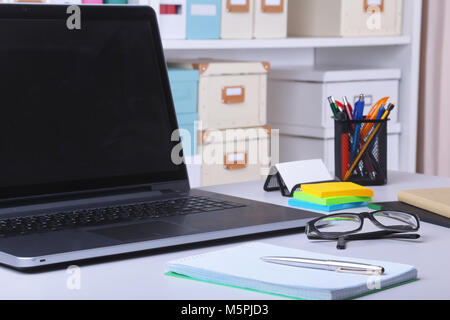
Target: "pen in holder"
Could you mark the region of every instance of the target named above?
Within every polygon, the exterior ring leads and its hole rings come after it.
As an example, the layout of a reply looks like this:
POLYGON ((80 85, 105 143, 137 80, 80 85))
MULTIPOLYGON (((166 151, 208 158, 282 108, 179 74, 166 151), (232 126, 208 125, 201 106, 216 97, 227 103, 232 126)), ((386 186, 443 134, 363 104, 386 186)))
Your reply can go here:
POLYGON ((382 120, 341 120, 335 118, 335 175, 339 180, 353 182, 361 185, 368 186, 383 185, 387 184, 387 125, 388 119, 382 120))

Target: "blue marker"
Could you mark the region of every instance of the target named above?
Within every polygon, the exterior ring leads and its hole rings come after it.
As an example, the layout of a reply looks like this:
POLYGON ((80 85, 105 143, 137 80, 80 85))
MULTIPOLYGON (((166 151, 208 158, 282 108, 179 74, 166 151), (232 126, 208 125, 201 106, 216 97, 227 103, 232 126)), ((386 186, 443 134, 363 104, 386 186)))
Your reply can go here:
MULTIPOLYGON (((356 114, 354 118, 354 120, 363 120, 363 116, 365 104, 365 98, 364 94, 361 94, 358 101, 356 102, 354 111, 356 114)), ((360 135, 361 123, 357 123, 355 127, 354 138, 353 146, 352 148, 351 161, 353 162, 356 156, 357 150, 359 146, 360 135)))

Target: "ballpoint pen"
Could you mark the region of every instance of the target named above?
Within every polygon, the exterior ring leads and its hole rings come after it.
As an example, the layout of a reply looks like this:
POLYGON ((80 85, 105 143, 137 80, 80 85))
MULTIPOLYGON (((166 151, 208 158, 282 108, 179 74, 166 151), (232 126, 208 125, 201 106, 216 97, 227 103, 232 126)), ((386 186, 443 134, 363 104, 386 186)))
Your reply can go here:
POLYGON ((315 269, 345 273, 354 273, 368 275, 382 275, 385 271, 383 267, 379 266, 358 263, 341 261, 327 260, 322 260, 305 258, 293 257, 262 257, 261 260, 265 262, 289 266, 296 267, 315 269))
MULTIPOLYGON (((358 101, 356 102, 355 107, 354 113, 355 115, 353 120, 363 120, 363 116, 365 103, 365 95, 361 94, 358 101)), ((360 133, 361 125, 362 124, 358 123, 355 126, 354 139, 352 151, 351 160, 353 161, 356 155, 357 149, 359 145, 360 133)))
MULTIPOLYGON (((364 154, 373 141, 378 132, 383 124, 384 123, 380 123, 374 128, 373 128, 367 140, 354 161, 350 168, 347 172, 344 178, 344 181, 348 181, 353 171, 364 154)), ((381 118, 380 120, 386 120, 388 117, 391 111, 395 108, 395 104, 389 104, 384 114, 381 118)))
POLYGON ((333 97, 331 96, 327 98, 329 99, 328 100, 334 116, 337 120, 339 110, 338 109, 337 105, 333 97))
POLYGON ((345 110, 345 111, 347 115, 349 120, 353 120, 352 109, 350 103, 348 101, 347 97, 344 96, 343 99, 345 110))

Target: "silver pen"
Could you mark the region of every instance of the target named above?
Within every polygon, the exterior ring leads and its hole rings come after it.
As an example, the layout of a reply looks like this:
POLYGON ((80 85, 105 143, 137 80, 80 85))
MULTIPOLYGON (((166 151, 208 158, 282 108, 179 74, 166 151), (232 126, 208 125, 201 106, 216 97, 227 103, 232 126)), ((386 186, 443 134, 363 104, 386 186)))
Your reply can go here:
POLYGON ((260 258, 265 262, 289 266, 307 268, 316 269, 339 272, 346 273, 354 273, 368 275, 379 275, 383 274, 385 270, 383 267, 379 266, 350 262, 339 261, 329 260, 323 260, 303 258, 287 257, 264 257, 260 258))

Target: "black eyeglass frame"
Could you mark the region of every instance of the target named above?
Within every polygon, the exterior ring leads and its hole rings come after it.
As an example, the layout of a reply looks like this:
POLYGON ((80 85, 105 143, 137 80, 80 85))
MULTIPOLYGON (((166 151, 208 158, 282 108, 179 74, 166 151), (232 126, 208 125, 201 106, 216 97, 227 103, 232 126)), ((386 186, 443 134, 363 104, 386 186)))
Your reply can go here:
MULTIPOLYGON (((306 228, 306 232, 308 239, 313 240, 338 240, 339 238, 355 234, 360 231, 361 231, 364 225, 364 221, 366 218, 370 220, 375 225, 381 229, 389 231, 389 234, 415 232, 420 229, 420 221, 419 217, 415 214, 396 210, 380 210, 372 212, 352 213, 344 213, 329 215, 317 218, 313 220, 308 222, 306 228), (358 217, 360 221, 360 227, 352 231, 346 232, 331 232, 323 233, 314 225, 319 221, 325 219, 329 219, 335 217, 342 217, 345 216, 349 216, 358 217), (396 212, 408 215, 412 217, 416 220, 416 227, 408 226, 391 226, 393 227, 386 226, 380 223, 374 216, 379 213, 383 213, 384 212, 396 212)), ((363 238, 365 234, 358 234, 363 238)), ((378 234, 382 237, 382 233, 378 234)), ((368 235, 373 234, 374 233, 369 233, 368 235)), ((369 237, 373 239, 373 236, 369 237)))

